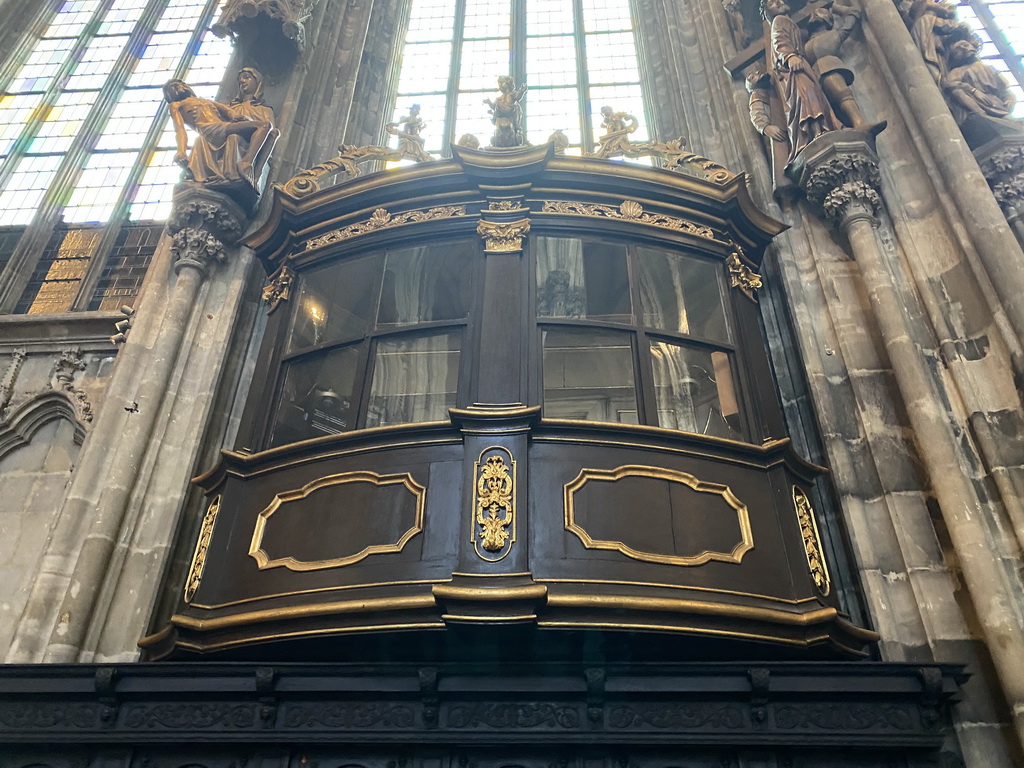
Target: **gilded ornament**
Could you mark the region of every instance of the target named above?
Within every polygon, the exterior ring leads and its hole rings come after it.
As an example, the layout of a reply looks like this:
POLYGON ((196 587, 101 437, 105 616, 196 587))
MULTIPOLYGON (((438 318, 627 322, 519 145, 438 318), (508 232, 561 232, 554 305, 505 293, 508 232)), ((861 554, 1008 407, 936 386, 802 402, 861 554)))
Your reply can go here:
POLYGON ((204 569, 209 546, 212 536, 221 501, 221 496, 217 495, 211 501, 203 520, 198 541, 192 560, 184 592, 184 601, 190 604, 200 584, 204 569))
POLYGON ((295 277, 295 273, 289 266, 282 264, 270 277, 262 292, 262 300, 268 303, 267 315, 271 314, 279 307, 280 303, 289 299, 291 287, 295 277))
POLYGON ((617 208, 613 206, 570 201, 544 201, 541 212, 569 215, 617 219, 636 222, 671 230, 679 231, 709 239, 716 239, 712 229, 698 225, 681 218, 644 212, 641 204, 634 201, 625 201, 617 208))
POLYGON ((405 224, 462 216, 466 215, 466 206, 443 206, 428 209, 416 210, 393 214, 382 208, 377 208, 366 221, 348 226, 311 239, 305 244, 305 251, 375 231, 405 224))
POLYGON ((827 596, 830 592, 831 587, 829 574, 822 549, 813 509, 809 499, 802 489, 794 485, 792 493, 795 510, 804 544, 805 555, 812 578, 822 595, 827 596))
POLYGON ((749 298, 756 301, 756 291, 762 287, 762 278, 745 263, 742 257, 742 251, 737 247, 727 258, 726 263, 729 273, 731 287, 738 288, 749 298))
POLYGON ((485 252, 492 253, 503 253, 514 252, 522 250, 522 239, 530 230, 530 219, 524 218, 511 222, 496 222, 481 220, 477 227, 477 233, 485 240, 485 252))
POLYGON ((499 560, 505 555, 490 557, 483 553, 502 553, 515 539, 515 498, 514 477, 515 463, 510 452, 502 448, 494 447, 483 452, 475 465, 476 482, 474 508, 475 520, 473 542, 478 555, 483 559, 493 561, 499 560), (502 454, 508 455, 508 464, 502 454))

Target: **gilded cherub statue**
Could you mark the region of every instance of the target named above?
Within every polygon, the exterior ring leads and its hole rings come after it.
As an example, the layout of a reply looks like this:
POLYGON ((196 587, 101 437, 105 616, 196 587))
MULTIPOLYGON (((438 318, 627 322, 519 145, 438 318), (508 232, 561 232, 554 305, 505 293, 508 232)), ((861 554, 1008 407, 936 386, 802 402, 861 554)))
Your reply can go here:
POLYGON ((521 101, 527 89, 525 85, 517 88, 512 76, 499 76, 498 81, 499 94, 495 100, 485 99, 484 103, 488 105, 495 131, 491 141, 491 147, 498 148, 517 147, 526 144, 523 130, 521 101))
POLYGON ((628 156, 633 148, 629 136, 639 128, 639 120, 634 116, 625 112, 616 112, 609 106, 603 106, 600 111, 602 118, 602 125, 605 129, 604 135, 598 137, 599 146, 594 155, 600 158, 607 158, 619 154, 624 154, 628 156))
POLYGON ((420 134, 426 125, 425 121, 420 116, 420 104, 412 104, 409 110, 409 114, 392 123, 388 123, 384 128, 388 133, 399 138, 398 149, 405 156, 421 162, 426 162, 435 159, 424 151, 424 141, 420 134))

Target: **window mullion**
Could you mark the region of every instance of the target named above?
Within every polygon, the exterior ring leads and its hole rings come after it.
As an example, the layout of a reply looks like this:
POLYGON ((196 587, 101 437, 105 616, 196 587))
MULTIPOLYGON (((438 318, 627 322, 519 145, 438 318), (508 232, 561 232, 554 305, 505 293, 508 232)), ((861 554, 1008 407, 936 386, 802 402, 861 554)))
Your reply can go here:
MULTIPOLYGON (((40 106, 26 123, 6 158, 0 162, 0 190, 5 188, 14 170, 26 153, 27 148, 35 137, 44 120, 45 116, 61 94, 63 84, 71 74, 90 44, 96 39, 96 33, 106 12, 112 7, 114 0, 104 0, 98 8, 66 56, 44 92, 40 106)), ((41 38, 36 38, 33 43, 38 43, 41 38)))
MULTIPOLYGON (((510 48, 510 57, 511 73, 518 87, 526 83, 526 4, 528 0, 511 0, 510 48)), ((529 120, 529 97, 527 96, 523 113, 523 123, 522 130, 525 137, 529 120)))
POLYGON ((592 152, 594 145, 589 100, 589 75, 587 69, 587 65, 584 22, 582 0, 573 0, 574 29, 578 93, 579 122, 581 130, 581 145, 584 153, 592 152))
MULTIPOLYGON (((162 101, 144 139, 138 160, 132 167, 125 183, 118 195, 113 214, 108 221, 105 233, 81 281, 72 310, 87 310, 92 302, 95 289, 122 227, 128 222, 132 196, 148 167, 150 159, 156 150, 156 145, 163 133, 168 113, 168 105, 162 101)), ((185 53, 180 60, 170 79, 183 79, 197 56, 203 38, 207 31, 209 22, 221 0, 207 0, 201 22, 192 33, 185 53)), ((148 20, 145 14, 142 19, 150 21, 150 35, 165 8, 161 8, 154 18, 148 20)), ((150 6, 159 5, 166 6, 170 0, 151 0, 150 6)))
POLYGON ((15 48, 4 59, 0 65, 0 92, 7 93, 10 84, 24 64, 63 4, 64 0, 45 0, 36 10, 36 17, 26 25, 15 48))
POLYGON ((452 40, 452 53, 447 91, 448 96, 446 104, 444 123, 445 128, 441 144, 441 154, 447 156, 451 155, 451 146, 457 113, 458 92, 464 34, 464 24, 467 0, 457 0, 454 17, 454 24, 452 40))

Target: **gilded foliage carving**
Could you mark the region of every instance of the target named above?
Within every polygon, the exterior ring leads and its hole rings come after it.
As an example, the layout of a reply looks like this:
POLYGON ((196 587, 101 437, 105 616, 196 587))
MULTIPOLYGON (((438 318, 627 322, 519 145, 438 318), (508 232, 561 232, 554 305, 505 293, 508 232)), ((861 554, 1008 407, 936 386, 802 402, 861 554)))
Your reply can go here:
POLYGON ((311 239, 304 246, 308 250, 352 238, 364 234, 405 224, 457 217, 466 215, 466 206, 442 206, 428 209, 409 211, 393 214, 382 208, 376 209, 366 221, 344 227, 311 239))
POLYGON ((485 251, 495 253, 508 253, 522 250, 522 240, 530 230, 530 219, 524 218, 510 222, 495 222, 482 220, 478 223, 477 232, 485 241, 485 251))
POLYGON ((541 212, 568 215, 606 218, 636 222, 671 230, 679 231, 714 240, 714 232, 710 228, 698 225, 681 218, 645 212, 641 204, 630 200, 626 200, 617 207, 607 205, 568 201, 544 201, 541 212))
POLYGON ((749 298, 756 301, 756 291, 762 287, 762 278, 748 266, 743 257, 742 251, 738 246, 727 258, 726 263, 729 274, 731 287, 738 288, 749 298))
POLYGON ((267 314, 272 314, 280 305, 283 301, 287 301, 290 297, 291 287, 295 278, 295 273, 288 265, 282 264, 273 274, 269 276, 267 284, 263 287, 262 300, 268 304, 267 314))
POLYGON ((191 564, 184 592, 184 601, 189 604, 200 584, 205 565, 206 559, 216 520, 220 508, 221 496, 217 495, 211 501, 203 520, 196 548, 191 564))
POLYGON ((794 485, 792 493, 794 505, 804 545, 804 550, 811 575, 818 589, 826 596, 830 593, 831 588, 830 577, 822 549, 813 509, 809 499, 802 489, 794 485))
POLYGON ((475 465, 476 481, 474 504, 474 530, 473 541, 477 554, 484 560, 498 560, 504 557, 515 538, 515 462, 511 454, 503 448, 493 447, 483 452, 475 465))

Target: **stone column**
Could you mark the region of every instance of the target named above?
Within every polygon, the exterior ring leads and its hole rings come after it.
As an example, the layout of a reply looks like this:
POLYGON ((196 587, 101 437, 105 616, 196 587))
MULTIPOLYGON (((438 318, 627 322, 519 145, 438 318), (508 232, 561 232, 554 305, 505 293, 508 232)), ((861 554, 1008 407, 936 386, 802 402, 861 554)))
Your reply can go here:
MULTIPOLYGON (((898 73, 897 83, 907 103, 918 121, 949 194, 955 202, 1018 339, 1024 342, 1024 256, 1001 211, 989 191, 987 181, 981 173, 937 85, 929 72, 894 3, 890 0, 863 0, 866 23, 878 41, 880 51, 894 73, 898 73)), ((1019 371, 1022 361, 1016 361, 1019 371)))
POLYGON ((60 618, 50 637, 42 660, 49 662, 75 662, 85 638, 142 464, 147 457, 150 439, 169 388, 168 380, 177 363, 188 324, 192 318, 199 292, 211 269, 226 258, 226 250, 240 238, 249 216, 227 196, 187 183, 178 186, 168 227, 177 279, 165 305, 161 307, 163 318, 135 392, 130 418, 122 425, 110 418, 97 424, 77 472, 90 479, 96 470, 106 466, 99 504, 92 507, 87 498, 70 493, 63 513, 73 519, 90 519, 89 524, 58 613, 60 618))
POLYGON ((974 154, 991 189, 1019 243, 1024 247, 1024 167, 1024 133, 1019 137, 1002 137, 992 141, 976 149, 974 154))
POLYGON ((821 208, 826 219, 846 236, 876 313, 879 328, 915 435, 917 445, 960 564, 1005 696, 1012 711, 1018 739, 1024 743, 1024 631, 1019 620, 1020 587, 1007 582, 1006 574, 1000 567, 982 517, 982 502, 969 479, 970 470, 952 414, 941 404, 946 401, 918 344, 876 232, 882 207, 878 161, 869 135, 846 131, 825 134, 809 145, 797 162, 796 175, 809 200, 821 208))

